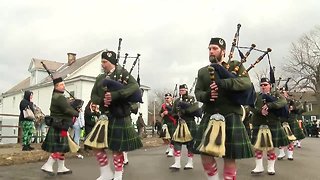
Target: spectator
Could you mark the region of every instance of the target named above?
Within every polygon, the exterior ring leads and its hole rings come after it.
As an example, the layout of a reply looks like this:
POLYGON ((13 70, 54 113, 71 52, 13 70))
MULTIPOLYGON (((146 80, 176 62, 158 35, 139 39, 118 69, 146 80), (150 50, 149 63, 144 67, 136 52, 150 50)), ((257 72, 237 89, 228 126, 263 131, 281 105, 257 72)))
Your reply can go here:
POLYGON ((142 135, 143 131, 145 134, 146 130, 146 124, 145 124, 143 119, 142 117, 142 113, 139 113, 139 116, 136 122, 137 130, 138 128, 138 133, 140 137, 143 137, 143 133, 142 135))
POLYGON ((33 92, 27 90, 27 91, 24 92, 24 96, 19 105, 20 111, 19 121, 21 122, 23 132, 22 143, 23 146, 22 151, 29 151, 34 149, 34 148, 30 146, 31 139, 33 131, 34 125, 34 119, 28 119, 24 118, 23 110, 24 110, 29 107, 32 111, 33 112, 34 112, 32 99, 33 95, 33 92))
POLYGON ((156 130, 158 135, 160 136, 160 133, 162 129, 162 123, 157 119, 155 123, 154 129, 156 130))

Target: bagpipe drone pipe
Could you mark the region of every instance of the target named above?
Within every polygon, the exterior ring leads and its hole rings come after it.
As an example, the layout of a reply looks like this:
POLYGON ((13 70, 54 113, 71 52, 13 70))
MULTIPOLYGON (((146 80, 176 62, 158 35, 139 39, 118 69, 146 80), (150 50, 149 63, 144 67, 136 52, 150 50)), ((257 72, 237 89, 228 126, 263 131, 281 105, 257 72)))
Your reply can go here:
MULTIPOLYGON (((235 33, 231 48, 229 55, 228 63, 223 64, 223 66, 219 65, 220 64, 212 63, 210 66, 209 70, 211 78, 214 82, 215 79, 214 74, 216 72, 220 79, 237 78, 235 77, 247 75, 250 70, 263 59, 265 55, 269 55, 267 54, 272 51, 269 47, 266 51, 264 51, 257 49, 255 44, 252 44, 251 47, 240 47, 238 46, 239 40, 239 32, 241 25, 242 24, 238 24, 236 33, 235 33), (257 58, 255 62, 248 68, 242 72, 238 72, 243 63, 245 63, 252 50, 263 52, 263 54, 257 58), (230 60, 233 58, 234 49, 237 48, 241 59, 240 62, 230 60), (244 54, 240 51, 240 48, 245 48, 249 50, 244 54), (231 70, 230 64, 234 65, 233 69, 231 70)), ((256 94, 253 83, 250 88, 245 90, 235 91, 230 91, 231 96, 228 96, 238 104, 243 105, 248 105, 252 107, 254 107, 254 103, 256 98, 256 94)))
MULTIPOLYGON (((110 92, 119 90, 125 88, 126 85, 128 80, 129 79, 134 68, 137 62, 138 64, 138 69, 137 82, 139 86, 140 87, 140 78, 139 74, 140 68, 140 54, 136 54, 138 55, 135 57, 128 57, 128 53, 125 53, 124 59, 121 72, 120 78, 118 81, 108 78, 104 79, 102 84, 105 90, 110 92), (125 71, 125 67, 127 60, 127 58, 135 58, 135 59, 129 72, 128 74, 126 70, 125 71)), ((143 92, 144 91, 140 88, 138 90, 133 93, 133 94, 126 98, 127 101, 133 103, 143 103, 142 98, 143 92)), ((119 63, 122 38, 119 38, 118 46, 117 59, 117 64, 119 63)))
MULTIPOLYGON (((76 110, 79 110, 83 105, 84 101, 82 99, 78 99, 73 96, 67 89, 64 90, 70 95, 71 99, 69 102, 72 107, 76 110)), ((53 81, 55 80, 52 73, 51 73, 47 67, 42 60, 41 63, 44 68, 47 72, 53 81)))

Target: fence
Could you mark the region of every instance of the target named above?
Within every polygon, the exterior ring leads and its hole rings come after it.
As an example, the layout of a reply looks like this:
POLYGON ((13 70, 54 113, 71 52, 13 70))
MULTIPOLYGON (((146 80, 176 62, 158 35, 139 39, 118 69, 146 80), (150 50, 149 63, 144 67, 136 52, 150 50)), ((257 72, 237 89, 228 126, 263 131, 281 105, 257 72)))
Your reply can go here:
POLYGON ((19 115, 9 114, 0 114, 0 143, 3 144, 13 143, 17 143, 21 142, 22 136, 22 130, 20 126, 19 125, 19 115))

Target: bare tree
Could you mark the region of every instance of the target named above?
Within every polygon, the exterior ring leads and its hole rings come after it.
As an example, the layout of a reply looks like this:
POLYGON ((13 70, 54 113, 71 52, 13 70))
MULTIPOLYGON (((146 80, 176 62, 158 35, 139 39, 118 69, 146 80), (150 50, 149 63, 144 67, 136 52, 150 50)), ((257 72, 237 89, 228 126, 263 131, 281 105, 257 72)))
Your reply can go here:
POLYGON ((288 73, 288 77, 290 77, 294 83, 292 88, 296 90, 309 90, 313 91, 316 95, 318 102, 320 99, 320 25, 313 30, 309 33, 302 36, 296 43, 292 43, 292 46, 290 52, 289 61, 285 65, 283 70, 288 73))

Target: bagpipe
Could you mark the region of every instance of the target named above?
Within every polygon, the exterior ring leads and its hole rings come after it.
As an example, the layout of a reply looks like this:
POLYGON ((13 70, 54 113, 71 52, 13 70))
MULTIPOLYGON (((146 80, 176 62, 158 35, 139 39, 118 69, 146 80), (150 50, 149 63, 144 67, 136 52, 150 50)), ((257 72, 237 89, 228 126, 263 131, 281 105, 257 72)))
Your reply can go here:
MULTIPOLYGON (((128 56, 127 52, 124 57, 123 65, 122 66, 121 73, 118 80, 114 80, 108 77, 103 80, 102 84, 106 92, 107 91, 116 91, 124 88, 127 83, 134 68, 137 63, 138 63, 138 70, 137 81, 140 88, 140 58, 140 54, 136 54, 138 55, 135 57, 128 57, 128 56), (129 72, 128 74, 126 70, 125 69, 126 63, 128 58, 135 58, 135 59, 129 72)), ((143 91, 143 90, 139 88, 137 91, 126 99, 128 102, 137 103, 143 103, 142 99, 143 91)), ((116 66, 118 65, 119 64, 121 45, 122 40, 123 39, 119 38, 118 50, 117 57, 117 61, 116 66)), ((117 67, 116 67, 116 71, 117 71, 117 67)))
POLYGON ((177 106, 181 112, 182 109, 182 111, 186 111, 191 108, 192 108, 190 113, 188 113, 188 116, 201 117, 202 115, 202 110, 199 106, 197 102, 195 102, 193 103, 184 101, 180 98, 181 99, 178 103, 177 106))
MULTIPOLYGON (((222 62, 222 66, 216 63, 212 63, 208 68, 210 75, 211 80, 215 82, 215 75, 222 79, 234 78, 246 75, 249 71, 265 57, 268 53, 272 51, 269 47, 266 51, 264 51, 257 49, 255 44, 252 44, 251 47, 239 47, 238 45, 239 41, 239 31, 241 26, 239 23, 237 26, 237 30, 234 37, 231 49, 229 55, 228 63, 222 62), (255 50, 263 53, 262 55, 258 57, 254 63, 250 65, 250 67, 245 70, 241 72, 239 72, 240 68, 241 67, 243 63, 245 63, 252 50, 255 50), (230 60, 234 57, 233 56, 235 48, 237 48, 241 60, 239 62, 230 60), (241 48, 248 49, 248 50, 244 55, 240 50, 241 48)), ((230 91, 230 98, 240 105, 248 105, 252 107, 254 107, 256 96, 256 95, 253 83, 250 88, 245 90, 235 91, 230 91)))
MULTIPOLYGON (((289 109, 288 105, 287 105, 283 107, 278 109, 269 109, 268 111, 278 117, 287 118, 289 117, 289 109)), ((264 103, 273 102, 278 100, 278 98, 273 96, 269 94, 264 94, 260 95, 262 96, 262 101, 263 99, 264 103)))
MULTIPOLYGON (((238 47, 239 35, 239 31, 241 26, 239 23, 237 26, 237 30, 235 34, 229 56, 228 62, 221 65, 216 63, 211 63, 208 67, 211 82, 219 81, 221 79, 237 78, 238 77, 244 76, 270 52, 272 51, 269 47, 266 51, 263 51, 256 49, 256 45, 252 44, 248 51, 244 54, 239 50, 246 47, 238 47), (241 70, 242 64, 245 63, 252 50, 256 50, 264 53, 248 68, 244 70, 241 70), (236 61, 231 61, 235 48, 237 48, 240 56, 241 60, 240 62, 236 61)), ((226 136, 225 123, 225 117, 218 113, 217 113, 210 116, 207 127, 203 135, 202 140, 200 144, 197 148, 200 152, 211 155, 221 157, 225 155, 225 140, 226 136)), ((254 107, 256 96, 253 84, 250 85, 252 86, 248 89, 240 91, 230 91, 230 98, 238 104, 241 105, 248 105, 254 107)))
MULTIPOLYGON (((84 101, 82 99, 78 99, 73 96, 66 88, 65 91, 69 94, 71 98, 69 102, 72 107, 76 110, 80 109, 83 105, 84 101)), ((42 60, 41 63, 44 68, 47 72, 51 78, 53 81, 54 79, 53 75, 44 63, 42 60)))

